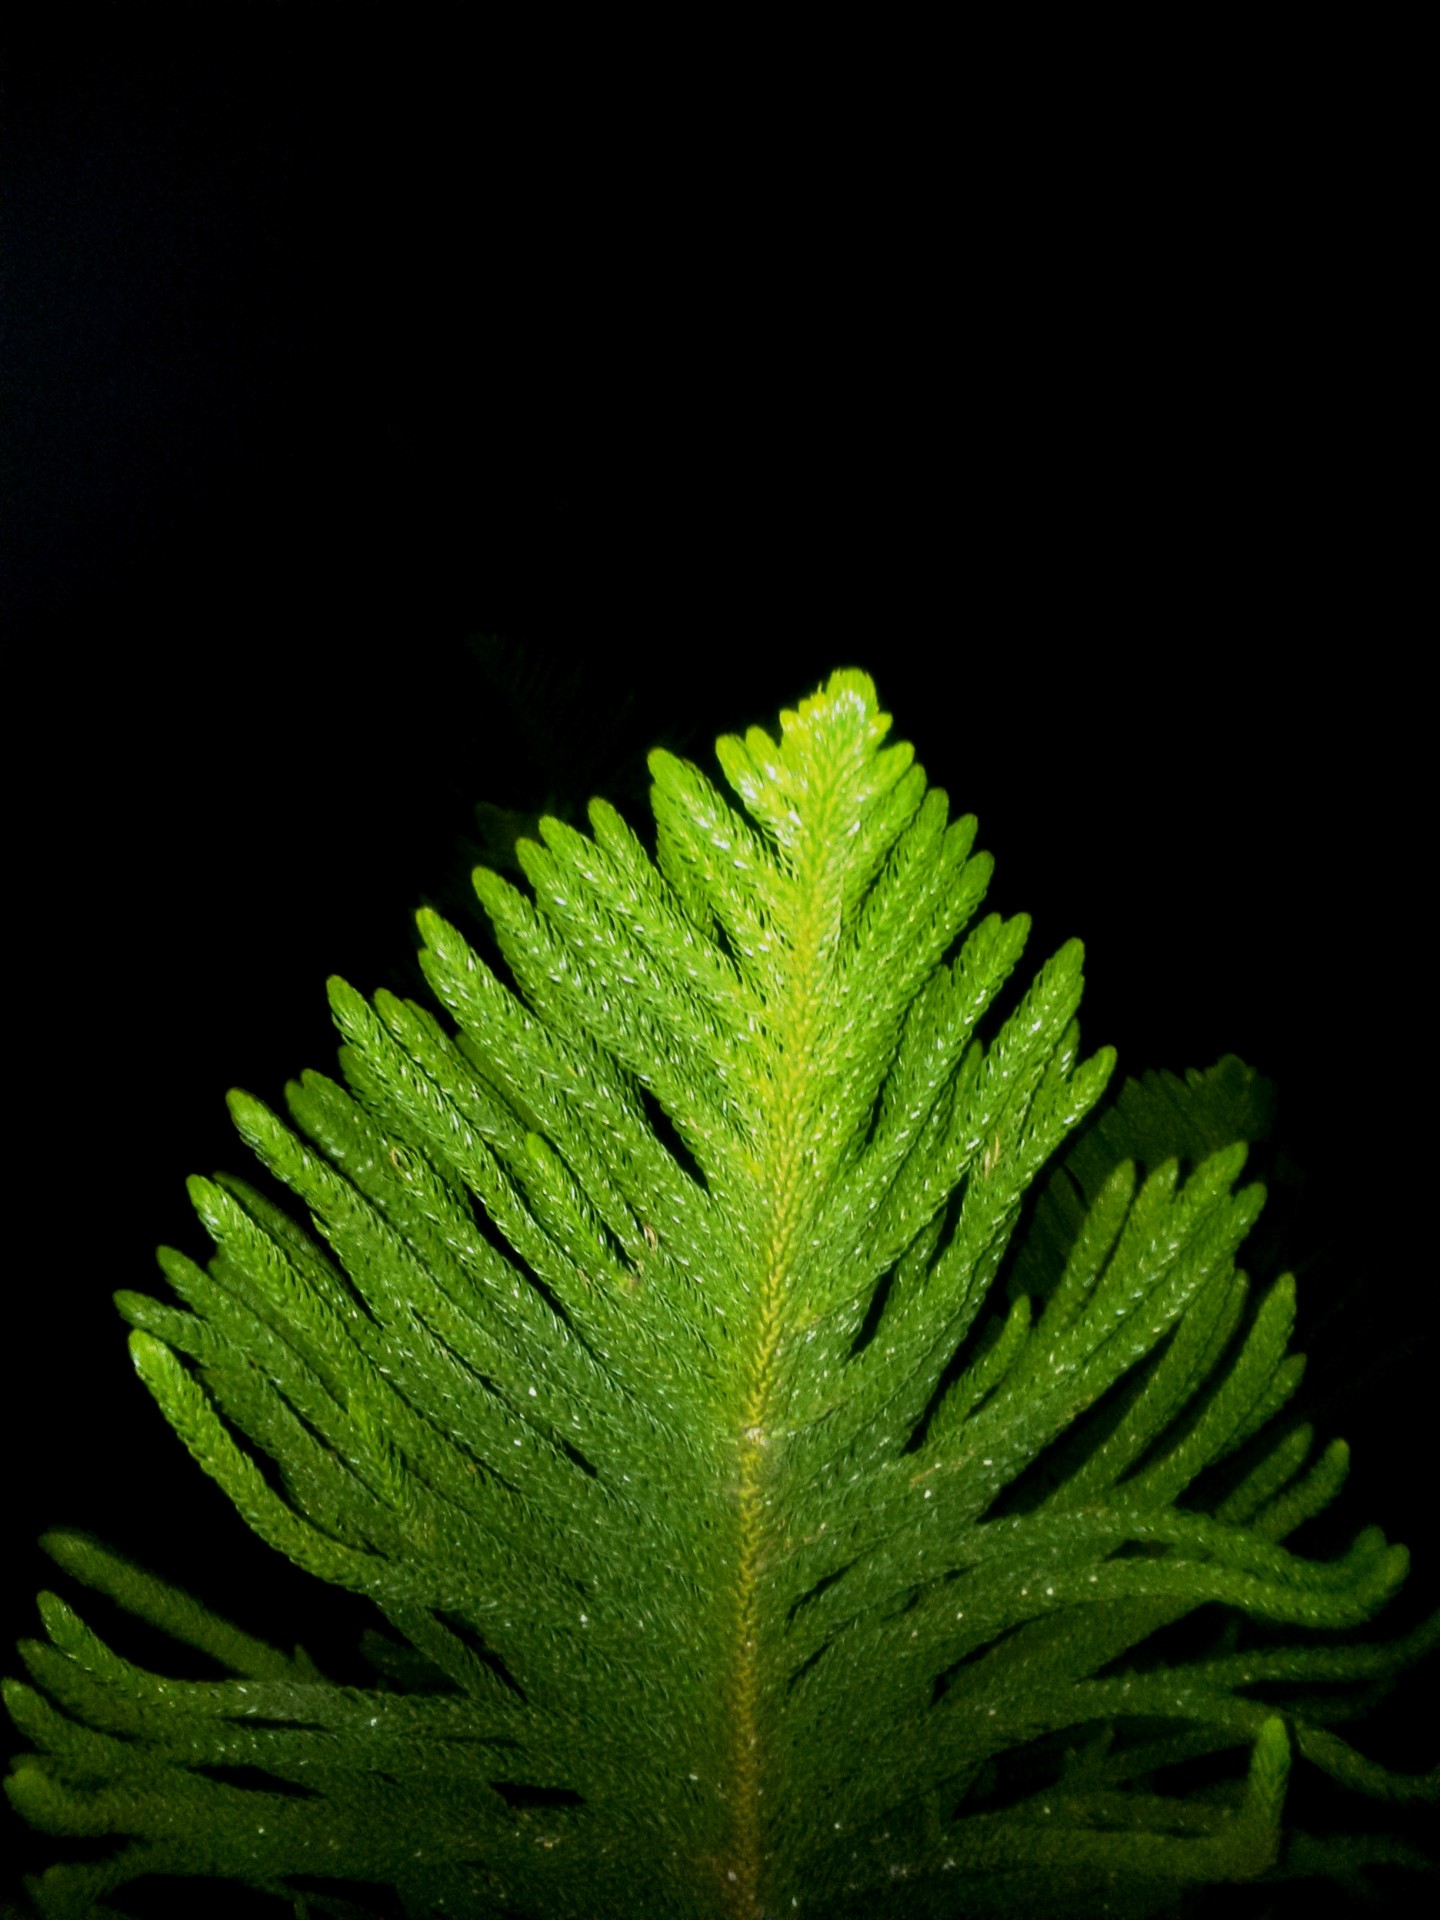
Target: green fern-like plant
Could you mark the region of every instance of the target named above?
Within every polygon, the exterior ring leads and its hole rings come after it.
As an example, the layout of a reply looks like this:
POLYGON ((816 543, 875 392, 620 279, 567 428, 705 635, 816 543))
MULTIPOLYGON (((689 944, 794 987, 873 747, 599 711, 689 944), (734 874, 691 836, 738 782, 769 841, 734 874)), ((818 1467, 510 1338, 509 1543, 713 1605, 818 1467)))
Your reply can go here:
POLYGON ((1400 1842, 1287 1835, 1281 1813, 1293 1754, 1369 1794, 1435 1798, 1437 1778, 1391 1775, 1333 1733, 1355 1687, 1382 1685, 1434 1644, 1440 1619, 1385 1647, 1342 1636, 1396 1592, 1407 1556, 1370 1530, 1334 1561, 1304 1559, 1283 1544, 1340 1489, 1347 1454, 1278 1419, 1298 1383, 1288 1277, 1254 1297, 1234 1259, 1263 1195, 1236 1182, 1264 1123, 1265 1085, 1233 1060, 1186 1081, 1152 1075, 1101 1108, 1113 1056, 1079 1057, 1080 947, 1067 944, 1015 993, 1027 922, 976 917, 991 865, 888 727, 866 675, 844 670, 767 734, 721 739, 717 754, 739 808, 692 764, 653 755, 654 852, 601 800, 585 833, 549 818, 516 850, 528 890, 481 869, 474 880, 499 950, 492 967, 434 912, 420 915, 424 971, 442 1011, 332 982, 344 1083, 309 1073, 288 1090, 289 1123, 240 1093, 230 1103, 241 1136, 314 1221, 313 1235, 253 1186, 228 1177, 191 1184, 215 1257, 160 1256, 179 1305, 122 1293, 135 1366, 186 1445, 261 1537, 304 1569, 374 1601, 373 1686, 339 1685, 82 1537, 46 1540, 67 1572, 217 1663, 213 1681, 167 1679, 120 1656, 53 1594, 6 1704, 30 1745, 7 1783, 22 1814, 51 1833, 118 1837, 113 1852, 52 1867, 31 1889, 49 1919, 106 1913, 113 1890, 143 1874, 229 1876, 320 1915, 326 1877, 391 1887, 407 1915, 467 1920, 779 1920, 788 1915, 1159 1914, 1198 1884, 1412 1861, 1400 1842), (1186 1643, 1169 1631, 1204 1607, 1230 1625, 1186 1643))

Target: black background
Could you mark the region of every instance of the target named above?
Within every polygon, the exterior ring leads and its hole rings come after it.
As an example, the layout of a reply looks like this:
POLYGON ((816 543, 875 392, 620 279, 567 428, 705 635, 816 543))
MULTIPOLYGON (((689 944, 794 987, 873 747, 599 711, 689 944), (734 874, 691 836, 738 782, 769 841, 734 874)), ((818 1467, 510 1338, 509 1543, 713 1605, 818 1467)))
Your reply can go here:
MULTIPOLYGON (((642 750, 658 738, 700 756, 718 731, 773 716, 838 664, 865 665, 923 761, 999 856, 993 903, 1035 914, 1034 959, 1076 932, 1088 943, 1087 1042, 1119 1045, 1122 1068, 1201 1065, 1234 1050, 1279 1082, 1312 1417, 1356 1447, 1347 1521, 1377 1521, 1415 1551, 1405 1618, 1440 1589, 1440 1555, 1420 1467, 1431 1460, 1431 971, 1424 933, 1432 884, 1419 497, 1412 473, 1417 362, 1405 112, 1346 114, 1270 69, 1207 114, 1165 96, 1076 117, 1038 156, 1023 121, 943 100, 878 128, 852 98, 750 82, 744 111, 701 115, 687 80, 642 104, 594 96, 581 46, 564 65, 434 34, 384 10, 257 7, 213 15, 116 10, 11 59, 7 543, 11 895, 6 1645, 33 1629, 44 1526, 83 1527, 194 1588, 256 1630, 319 1648, 356 1614, 253 1543, 171 1436, 130 1369, 110 1293, 155 1287, 154 1243, 203 1251, 181 1184, 189 1171, 242 1167, 221 1099, 237 1083, 275 1102, 288 1075, 332 1059, 323 978, 405 986, 414 902, 453 899, 475 800, 530 810, 602 788, 643 809, 642 750)), ((1399 1765, 1434 1764, 1433 1676, 1418 1675, 1363 1746, 1399 1765)), ((6 1825, 28 1866, 52 1849, 6 1825)))

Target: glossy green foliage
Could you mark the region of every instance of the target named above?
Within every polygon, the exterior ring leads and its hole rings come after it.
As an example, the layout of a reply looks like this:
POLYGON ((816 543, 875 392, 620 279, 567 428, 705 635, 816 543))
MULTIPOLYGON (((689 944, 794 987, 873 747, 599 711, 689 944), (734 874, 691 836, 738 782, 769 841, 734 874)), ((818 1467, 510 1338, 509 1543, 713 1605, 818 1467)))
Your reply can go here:
POLYGON ((66 1570, 219 1663, 215 1682, 166 1680, 119 1657, 52 1595, 7 1704, 31 1747, 9 1781, 22 1812, 53 1833, 116 1836, 108 1856, 54 1868, 34 1888, 47 1917, 103 1912, 114 1889, 144 1873, 229 1875, 288 1899, 326 1874, 391 1886, 411 1916, 775 1920, 784 1915, 1158 1914, 1188 1885, 1334 1866, 1320 1842, 1287 1842, 1281 1815, 1293 1753, 1372 1793, 1433 1794, 1435 1781, 1390 1776, 1329 1731, 1343 1683, 1384 1680, 1426 1649, 1435 1627, 1383 1649, 1306 1633, 1365 1622, 1404 1578, 1405 1552, 1367 1531, 1337 1561, 1310 1562, 1283 1542, 1339 1491, 1346 1455, 1276 1421, 1298 1381, 1288 1277, 1254 1296, 1234 1260, 1263 1196, 1240 1179, 1266 1090, 1234 1060, 1188 1082, 1149 1078, 1099 1110, 1113 1058, 1079 1055, 1080 948, 1074 942, 1013 983, 1028 925, 977 916, 991 864, 889 730, 865 675, 842 671, 780 726, 717 747, 736 804, 693 765, 653 755, 654 852, 602 801, 585 834, 551 819, 517 849, 527 888, 476 873, 499 953, 491 966, 433 912, 419 917, 434 1009, 332 983, 342 1080, 309 1073, 289 1089, 289 1120, 234 1095, 238 1131, 313 1227, 238 1179, 192 1183, 214 1258, 161 1257, 176 1303, 122 1294, 136 1367, 183 1441, 259 1535, 301 1567, 374 1601, 373 1688, 333 1685, 305 1654, 281 1655, 86 1540, 48 1542, 66 1570), (1154 1658, 1152 1638, 1210 1602, 1275 1633, 1154 1658), (1231 1751, 1234 1767, 1188 1797, 1165 1791, 1168 1768, 1231 1751))

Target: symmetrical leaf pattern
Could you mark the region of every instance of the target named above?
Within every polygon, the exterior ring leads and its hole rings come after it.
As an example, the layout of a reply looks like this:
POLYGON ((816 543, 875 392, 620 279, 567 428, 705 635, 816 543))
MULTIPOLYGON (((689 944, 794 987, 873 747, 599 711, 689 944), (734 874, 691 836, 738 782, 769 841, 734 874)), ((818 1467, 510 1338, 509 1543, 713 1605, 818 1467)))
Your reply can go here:
POLYGON ((1404 1578, 1405 1552, 1367 1531, 1335 1562, 1307 1561, 1283 1542, 1340 1489, 1345 1451, 1273 1422, 1298 1383, 1288 1278, 1254 1298, 1234 1260, 1263 1196, 1240 1184, 1255 1083, 1234 1061, 1187 1084, 1147 1082, 1098 1115, 1113 1056, 1079 1056, 1080 947, 1066 945, 1016 990, 1025 920, 976 919, 991 864, 889 729, 867 676, 844 670, 767 734, 721 740, 717 758, 738 806, 692 764, 653 755, 654 852, 600 800, 586 834, 550 819, 517 851, 529 890, 477 873, 497 949, 489 963, 433 912, 419 918, 435 1009, 331 983, 343 1080, 308 1073, 288 1091, 288 1121, 235 1094, 237 1129, 312 1226, 239 1179, 191 1183, 214 1257, 161 1256, 177 1304, 121 1294, 136 1366, 182 1440, 260 1536, 304 1569, 374 1600, 373 1689, 333 1685, 306 1655, 283 1656, 89 1541, 56 1535, 49 1548, 66 1569, 219 1663, 215 1682, 164 1680, 115 1654, 53 1595, 8 1706, 32 1746, 9 1785, 26 1816, 55 1832, 121 1836, 112 1855, 52 1869, 34 1888, 47 1916, 103 1913, 111 1890, 144 1873, 226 1874, 306 1905, 326 1874, 390 1885, 413 1916, 764 1920, 789 1914, 1158 1913, 1188 1884, 1328 1864, 1318 1841, 1283 1856, 1282 1802, 1292 1750, 1358 1787, 1403 1797, 1435 1786, 1386 1774, 1326 1729, 1327 1708, 1266 1704, 1272 1685, 1361 1682, 1395 1673, 1433 1642, 1436 1623, 1391 1647, 1246 1636, 1175 1660, 1149 1657, 1151 1637, 1210 1602, 1242 1621, 1338 1630, 1370 1618, 1404 1578), (1166 1795, 1165 1767, 1234 1748, 1234 1787, 1166 1795), (274 1787, 235 1784, 235 1767, 263 1770, 274 1787))

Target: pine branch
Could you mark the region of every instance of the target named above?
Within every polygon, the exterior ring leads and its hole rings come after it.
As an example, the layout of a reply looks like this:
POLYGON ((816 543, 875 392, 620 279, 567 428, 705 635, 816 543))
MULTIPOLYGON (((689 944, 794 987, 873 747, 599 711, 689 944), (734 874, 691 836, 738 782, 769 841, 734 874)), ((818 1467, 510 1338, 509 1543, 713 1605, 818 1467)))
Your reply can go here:
POLYGON ((1206 1075, 1146 1077, 1102 1107, 1114 1056, 1080 1057, 1081 948, 1066 944, 1012 997, 1029 923, 976 918, 991 862, 889 730, 867 677, 849 671, 781 720, 716 749, 738 809, 703 772, 665 751, 651 755, 656 852, 601 800, 584 831, 548 817, 474 885, 496 941, 493 965, 433 910, 418 917, 433 1008, 331 982, 343 1080, 307 1073, 287 1090, 288 1117, 232 1094, 239 1134, 311 1224, 233 1177, 191 1183, 214 1257, 160 1256, 175 1300, 119 1294, 136 1368, 184 1444, 262 1538, 301 1567, 374 1602, 373 1684, 343 1686, 86 1539, 46 1539, 63 1570, 210 1661, 216 1679, 167 1679, 113 1650, 52 1594, 5 1701, 27 1742, 8 1789, 29 1820, 53 1834, 116 1838, 117 1851, 50 1869, 32 1888, 46 1920, 110 1912, 108 1897, 141 1875, 217 1875, 321 1913, 325 1878, 389 1887, 409 1916, 754 1920, 782 1914, 1162 1913, 1191 1887, 1415 1862, 1405 1844, 1288 1835, 1281 1816, 1293 1760, 1396 1803, 1434 1801, 1437 1777, 1395 1775, 1330 1730, 1435 1647, 1438 1616, 1387 1647, 1354 1638, 1404 1581, 1406 1553, 1369 1529, 1329 1562, 1285 1544, 1339 1493, 1349 1456, 1279 1419, 1299 1380, 1289 1276, 1255 1289, 1234 1263, 1265 1196, 1240 1176, 1269 1119, 1270 1089, 1233 1059, 1206 1075), (1174 1630, 1220 1615, 1229 1637, 1176 1652, 1174 1630), (1197 1791, 1166 1791, 1166 1774, 1200 1762, 1219 1770, 1197 1791))

